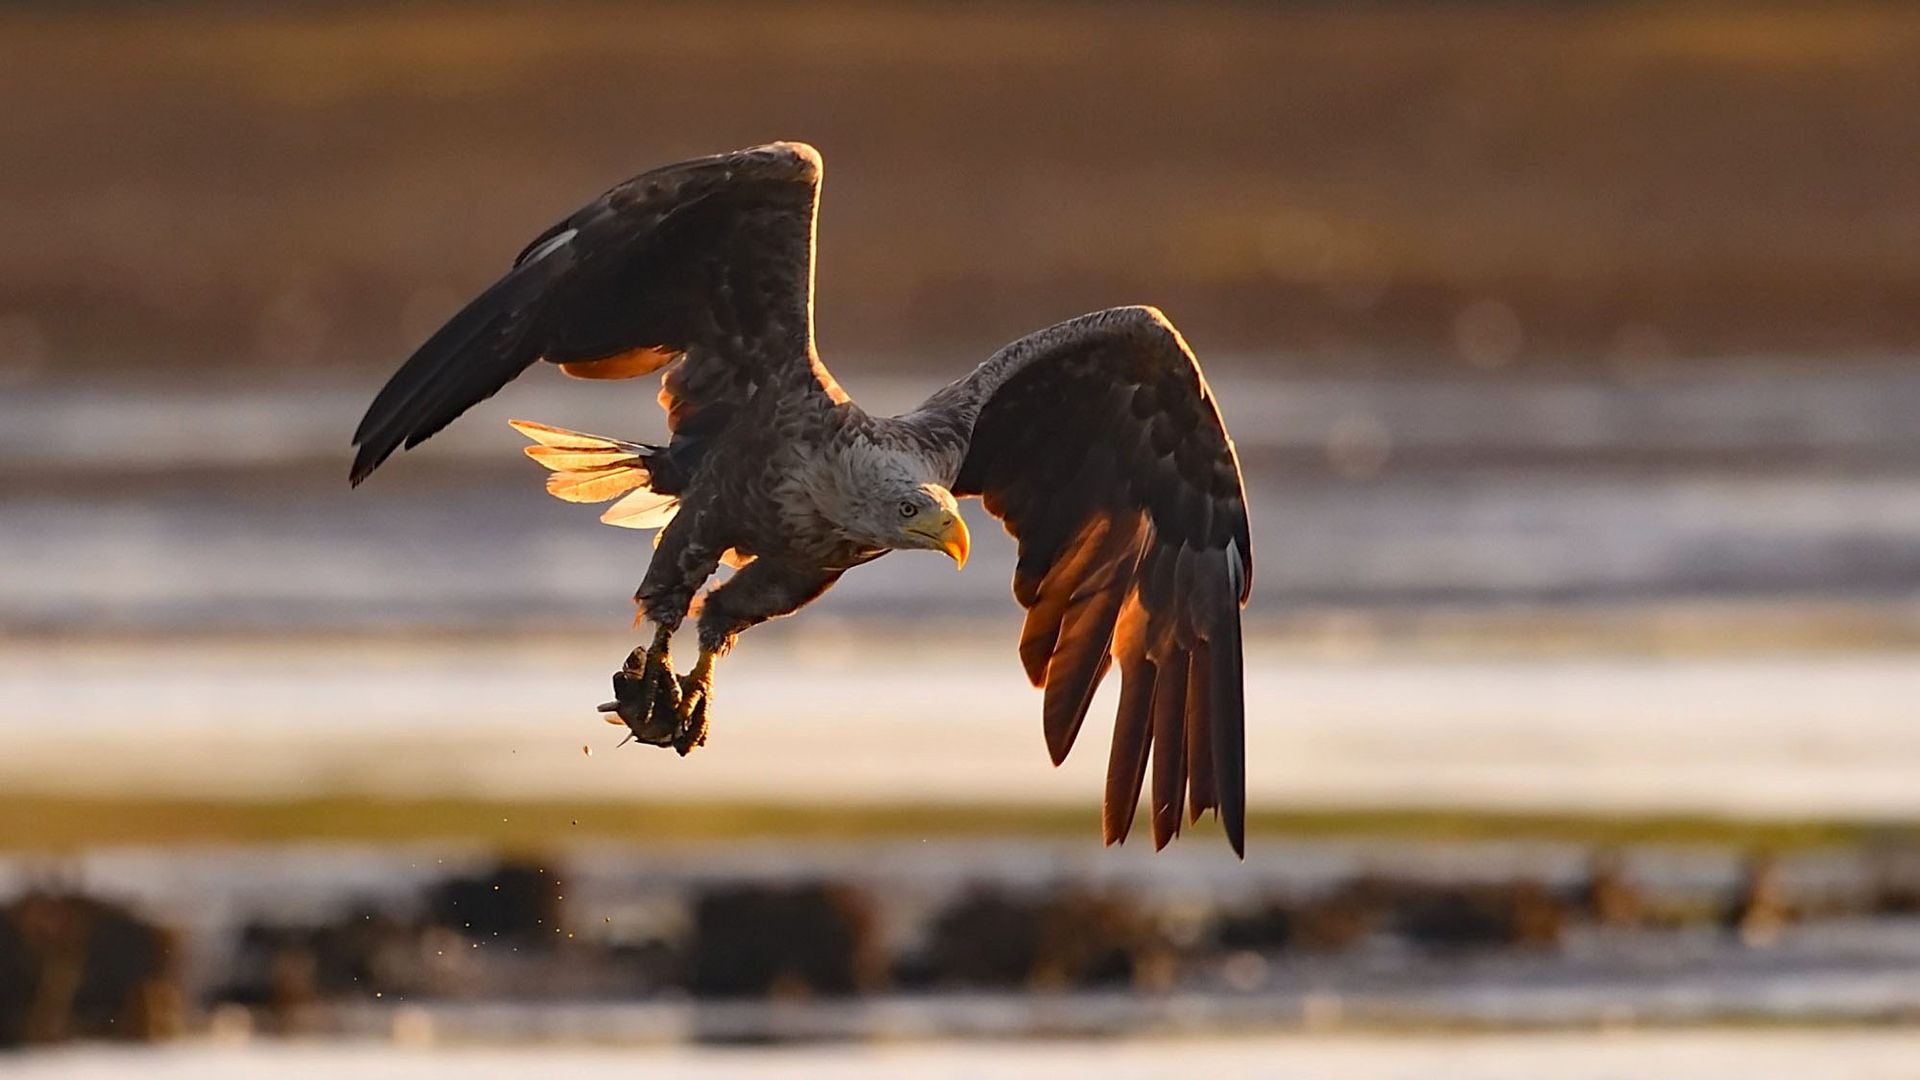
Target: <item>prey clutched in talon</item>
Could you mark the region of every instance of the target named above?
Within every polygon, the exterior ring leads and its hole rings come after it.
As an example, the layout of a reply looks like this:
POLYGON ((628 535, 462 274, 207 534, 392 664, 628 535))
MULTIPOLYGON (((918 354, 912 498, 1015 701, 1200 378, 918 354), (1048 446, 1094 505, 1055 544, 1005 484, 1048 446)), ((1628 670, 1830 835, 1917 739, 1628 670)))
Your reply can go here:
POLYGON ((703 648, 698 662, 685 678, 676 676, 672 670, 668 646, 670 635, 664 628, 656 636, 651 647, 636 648, 613 676, 615 699, 600 706, 600 711, 611 714, 609 722, 626 724, 636 740, 651 745, 670 746, 683 756, 707 740, 714 653, 703 648))
POLYGON ((680 682, 672 671, 666 633, 656 635, 652 648, 636 648, 612 678, 616 700, 600 705, 600 711, 612 713, 629 728, 636 740, 653 745, 673 746, 682 728, 680 682))

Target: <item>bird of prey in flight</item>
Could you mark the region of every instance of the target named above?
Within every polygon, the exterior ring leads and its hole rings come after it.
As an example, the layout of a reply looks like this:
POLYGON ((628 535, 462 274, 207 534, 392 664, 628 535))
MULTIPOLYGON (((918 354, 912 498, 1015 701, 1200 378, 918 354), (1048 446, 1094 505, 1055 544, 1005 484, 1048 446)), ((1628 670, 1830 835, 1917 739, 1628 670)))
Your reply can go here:
POLYGON ((956 500, 976 496, 1019 542, 1012 592, 1027 613, 1017 649, 1031 682, 1043 689, 1044 738, 1055 764, 1066 758, 1108 668, 1118 666, 1121 684, 1104 800, 1103 831, 1108 844, 1125 839, 1151 765, 1151 826, 1157 848, 1213 808, 1236 852, 1244 852, 1244 706, 1241 617, 1253 576, 1248 517, 1237 458, 1195 357, 1171 323, 1153 307, 1121 307, 1081 316, 1018 339, 904 416, 873 416, 849 399, 815 353, 812 315, 815 220, 823 166, 813 147, 786 141, 667 166, 622 183, 532 240, 502 277, 431 336, 381 389, 355 433, 351 480, 358 485, 399 447, 413 448, 540 360, 580 379, 622 379, 660 372, 668 439, 658 446, 516 421, 555 496, 574 502, 614 501, 603 521, 661 531, 635 601, 657 632, 613 677, 616 700, 601 707, 643 742, 687 752, 707 739, 715 662, 745 629, 806 606, 848 570, 900 548, 942 551, 963 567, 970 543, 956 500), (697 609, 699 657, 684 677, 671 667, 669 641, 722 561, 737 568, 697 609))

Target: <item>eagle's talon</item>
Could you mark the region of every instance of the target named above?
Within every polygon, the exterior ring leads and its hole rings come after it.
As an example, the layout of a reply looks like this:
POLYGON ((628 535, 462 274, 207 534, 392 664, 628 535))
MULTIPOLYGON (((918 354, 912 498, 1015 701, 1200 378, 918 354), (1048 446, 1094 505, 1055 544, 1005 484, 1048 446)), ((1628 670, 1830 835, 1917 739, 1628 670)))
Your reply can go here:
POLYGON ((676 716, 678 733, 673 744, 683 757, 695 747, 705 745, 710 724, 710 707, 712 691, 712 669, 716 653, 703 648, 699 659, 689 673, 678 680, 679 709, 676 716))
POLYGON ((622 669, 613 674, 612 681, 616 700, 609 705, 618 717, 631 731, 635 740, 654 745, 674 745, 679 726, 680 698, 678 681, 671 668, 667 649, 660 647, 650 651, 643 648, 633 650, 622 669))
POLYGON ((709 711, 711 688, 709 680, 690 675, 680 680, 680 708, 677 715, 678 731, 673 744, 680 755, 685 756, 695 747, 705 745, 709 727, 709 711))

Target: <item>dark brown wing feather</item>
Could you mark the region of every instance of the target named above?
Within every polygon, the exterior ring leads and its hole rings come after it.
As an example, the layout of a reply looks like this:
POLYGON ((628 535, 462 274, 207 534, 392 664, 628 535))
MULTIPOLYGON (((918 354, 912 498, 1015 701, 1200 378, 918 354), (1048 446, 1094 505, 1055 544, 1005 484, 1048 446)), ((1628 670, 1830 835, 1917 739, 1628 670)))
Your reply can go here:
POLYGON ((978 495, 1020 543, 1013 592, 1028 612, 1019 650, 1027 673, 1046 692, 1043 708, 1048 748, 1056 763, 1065 759, 1108 664, 1118 664, 1123 679, 1108 774, 1104 820, 1107 842, 1125 839, 1152 756, 1151 817, 1156 847, 1179 833, 1183 808, 1218 811, 1235 852, 1244 852, 1244 701, 1240 610, 1251 591, 1252 563, 1247 512, 1237 458, 1196 360, 1169 321, 1152 308, 1121 308, 1084 316, 1024 338, 937 395, 911 417, 939 448, 965 447, 953 489, 956 495, 978 495))
POLYGON ((498 390, 537 360, 563 364, 588 377, 639 374, 680 361, 667 375, 661 397, 677 434, 688 425, 717 426, 762 383, 782 380, 839 394, 810 355, 813 231, 820 173, 819 155, 804 144, 779 143, 656 169, 620 185, 548 230, 522 251, 509 271, 424 343, 381 390, 353 435, 357 453, 350 478, 356 485, 400 446, 413 447, 498 390))

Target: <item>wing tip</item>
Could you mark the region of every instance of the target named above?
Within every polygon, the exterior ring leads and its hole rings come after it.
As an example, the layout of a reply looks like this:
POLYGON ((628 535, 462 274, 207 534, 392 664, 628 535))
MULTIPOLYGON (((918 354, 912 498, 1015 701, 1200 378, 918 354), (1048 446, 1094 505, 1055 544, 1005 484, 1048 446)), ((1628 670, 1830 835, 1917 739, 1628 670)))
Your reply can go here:
POLYGON ((379 453, 374 452, 370 444, 359 447, 349 472, 349 480, 350 488, 356 488, 374 472, 391 454, 391 450, 379 453))
MULTIPOLYGON (((1103 813, 1102 838, 1104 848, 1124 845, 1130 835, 1133 818, 1131 814, 1103 813)), ((1232 817, 1223 817, 1215 808, 1214 815, 1222 821, 1224 834, 1237 861, 1245 862, 1246 848, 1244 820, 1232 817)), ((1162 851, 1182 834, 1183 826, 1178 816, 1165 821, 1156 814, 1152 823, 1154 852, 1162 851)), ((1186 824, 1190 825, 1198 822, 1201 813, 1195 813, 1186 824)))
POLYGON ((1047 749, 1052 765, 1057 768, 1063 765, 1069 755, 1072 745, 1076 741, 1077 729, 1063 733, 1059 733, 1049 727, 1044 733, 1047 749))
POLYGON ((1171 826, 1163 826, 1161 819, 1157 815, 1154 821, 1154 850, 1158 852, 1164 850, 1167 845, 1179 835, 1179 827, 1177 819, 1171 826))

